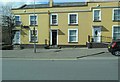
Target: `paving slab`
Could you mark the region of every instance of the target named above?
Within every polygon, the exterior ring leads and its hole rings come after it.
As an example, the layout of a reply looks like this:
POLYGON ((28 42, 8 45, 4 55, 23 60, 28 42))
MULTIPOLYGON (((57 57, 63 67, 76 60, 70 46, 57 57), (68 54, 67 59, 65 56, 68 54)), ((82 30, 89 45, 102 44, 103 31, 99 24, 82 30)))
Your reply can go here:
POLYGON ((33 49, 29 49, 15 50, 2 50, 2 58, 26 58, 41 59, 72 59, 79 58, 90 57, 94 56, 98 57, 101 56, 105 57, 102 55, 105 54, 109 53, 107 49, 108 48, 94 48, 90 49, 86 48, 70 48, 54 49, 40 49, 38 48, 36 53, 33 52, 33 49))

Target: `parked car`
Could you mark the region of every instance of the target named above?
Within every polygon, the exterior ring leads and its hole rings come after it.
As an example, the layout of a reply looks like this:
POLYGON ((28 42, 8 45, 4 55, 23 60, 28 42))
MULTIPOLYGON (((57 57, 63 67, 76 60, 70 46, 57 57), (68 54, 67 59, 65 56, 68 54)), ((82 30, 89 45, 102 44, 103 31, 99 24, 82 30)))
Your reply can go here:
POLYGON ((116 56, 120 56, 120 40, 115 40, 111 42, 108 46, 108 51, 112 53, 112 54, 116 56))

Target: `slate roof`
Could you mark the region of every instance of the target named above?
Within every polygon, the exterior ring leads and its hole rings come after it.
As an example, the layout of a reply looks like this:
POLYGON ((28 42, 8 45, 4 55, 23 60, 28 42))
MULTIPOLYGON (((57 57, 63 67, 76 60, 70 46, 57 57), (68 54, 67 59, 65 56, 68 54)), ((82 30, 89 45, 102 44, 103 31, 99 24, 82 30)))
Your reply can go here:
MULTIPOLYGON (((54 2, 53 7, 68 7, 81 6, 86 6, 87 4, 87 2, 65 2, 63 3, 55 3, 54 2)), ((30 9, 34 8, 34 5, 33 4, 29 5, 26 4, 18 8, 14 8, 17 9, 30 9)), ((49 8, 49 3, 45 3, 47 4, 37 4, 36 3, 35 8, 49 8)))

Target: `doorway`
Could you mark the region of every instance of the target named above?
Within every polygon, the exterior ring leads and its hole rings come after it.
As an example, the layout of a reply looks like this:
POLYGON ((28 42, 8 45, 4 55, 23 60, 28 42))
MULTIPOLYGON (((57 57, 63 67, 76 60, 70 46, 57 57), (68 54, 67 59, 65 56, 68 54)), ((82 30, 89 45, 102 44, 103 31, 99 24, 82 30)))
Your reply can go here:
POLYGON ((101 27, 99 26, 94 26, 93 29, 93 38, 94 42, 101 42, 101 27))
POLYGON ((51 45, 57 45, 58 43, 58 30, 51 30, 51 45))
POLYGON ((13 42, 13 44, 20 44, 20 31, 15 31, 13 42))

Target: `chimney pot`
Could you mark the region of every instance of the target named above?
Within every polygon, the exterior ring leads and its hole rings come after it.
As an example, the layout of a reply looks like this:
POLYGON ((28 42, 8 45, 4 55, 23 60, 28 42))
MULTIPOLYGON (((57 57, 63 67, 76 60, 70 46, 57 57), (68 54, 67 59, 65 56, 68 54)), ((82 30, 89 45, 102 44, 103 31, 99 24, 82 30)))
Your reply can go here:
POLYGON ((52 7, 53 7, 53 0, 49 0, 49 6, 52 7))

